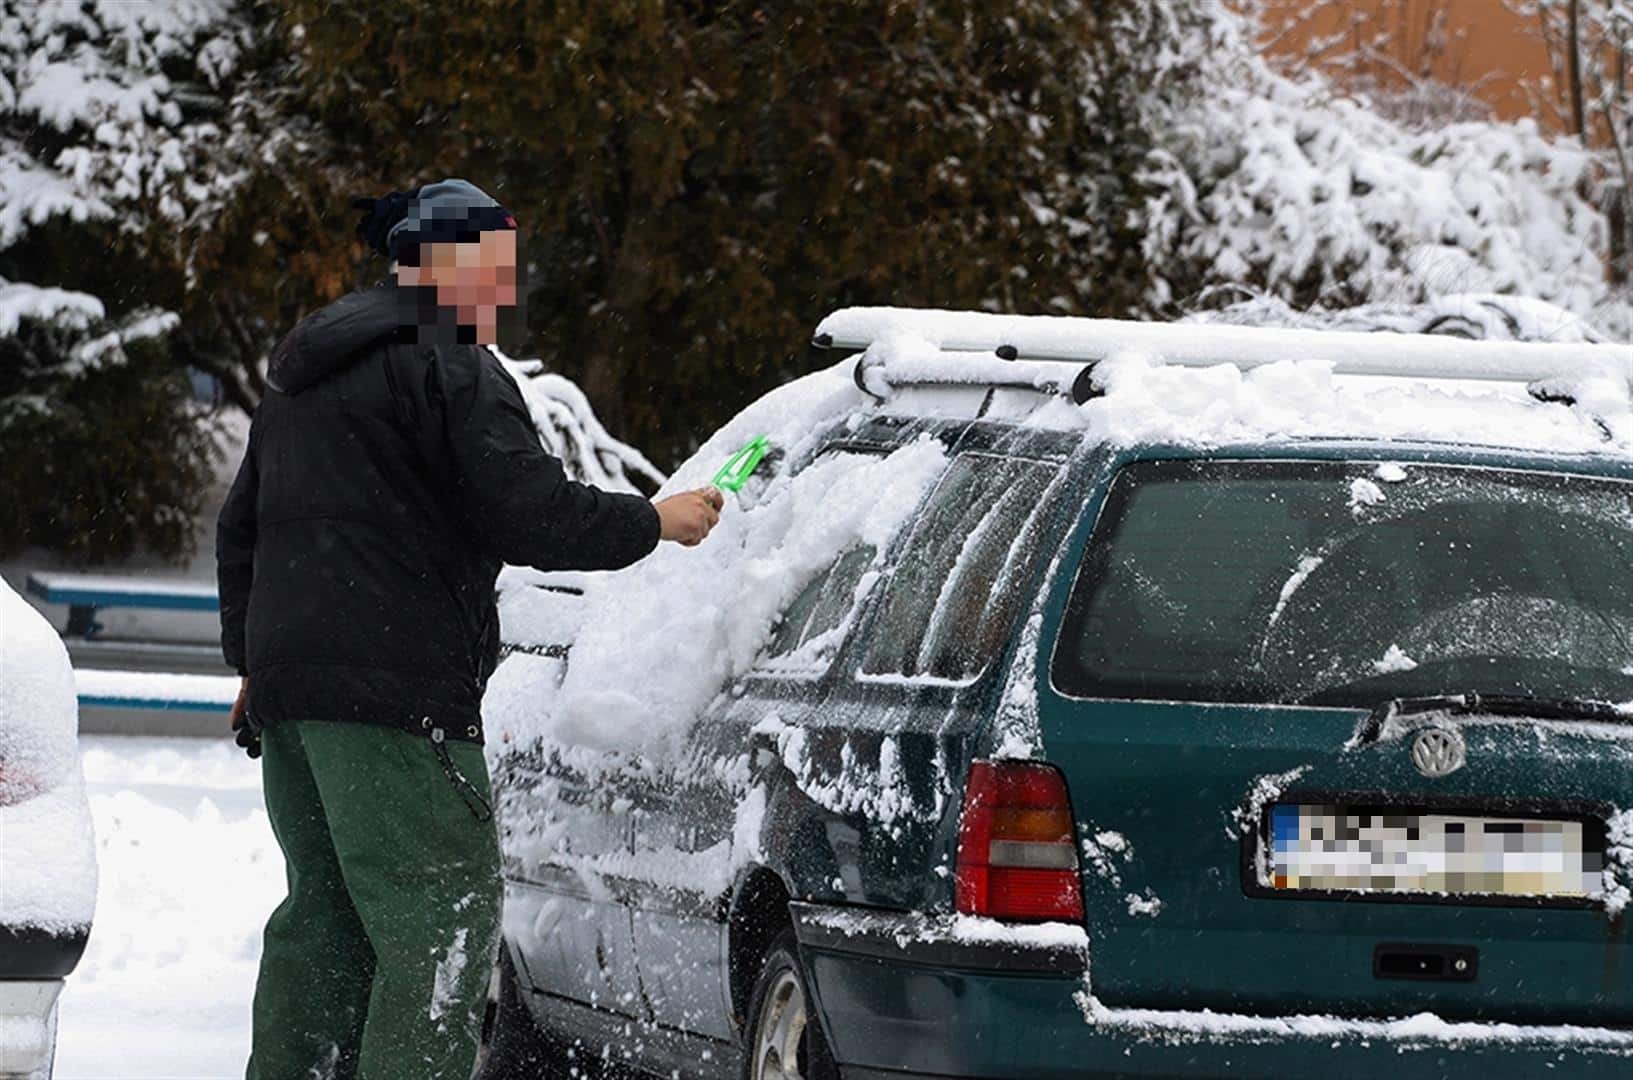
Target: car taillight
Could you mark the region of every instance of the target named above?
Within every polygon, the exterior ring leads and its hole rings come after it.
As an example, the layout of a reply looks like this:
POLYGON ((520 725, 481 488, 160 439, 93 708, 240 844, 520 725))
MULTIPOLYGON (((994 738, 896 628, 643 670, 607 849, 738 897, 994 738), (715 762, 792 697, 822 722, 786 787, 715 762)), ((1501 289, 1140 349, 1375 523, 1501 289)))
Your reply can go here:
POLYGON ((958 912, 1004 919, 1082 921, 1084 913, 1071 807, 1063 777, 1056 767, 1034 761, 975 761, 971 765, 962 808, 955 868, 956 904, 958 912))

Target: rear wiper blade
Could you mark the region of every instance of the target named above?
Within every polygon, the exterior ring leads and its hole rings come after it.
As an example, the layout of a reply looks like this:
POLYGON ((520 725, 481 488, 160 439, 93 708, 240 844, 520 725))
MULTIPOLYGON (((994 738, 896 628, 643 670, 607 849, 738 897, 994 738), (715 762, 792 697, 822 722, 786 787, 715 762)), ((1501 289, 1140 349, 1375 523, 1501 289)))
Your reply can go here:
POLYGON ((1388 709, 1396 715, 1437 711, 1446 711, 1458 714, 1482 714, 1533 717, 1543 719, 1629 719, 1629 714, 1623 707, 1613 703, 1592 699, 1552 698, 1515 694, 1490 694, 1470 691, 1465 694, 1393 699, 1381 705, 1377 711, 1388 709))
POLYGON ((1551 698, 1513 694, 1490 694, 1470 691, 1462 694, 1389 699, 1374 707, 1351 742, 1354 747, 1376 742, 1388 721, 1399 717, 1429 713, 1446 713, 1452 715, 1491 715, 1524 717, 1545 720, 1578 720, 1628 722, 1633 719, 1633 711, 1613 703, 1591 699, 1551 698))

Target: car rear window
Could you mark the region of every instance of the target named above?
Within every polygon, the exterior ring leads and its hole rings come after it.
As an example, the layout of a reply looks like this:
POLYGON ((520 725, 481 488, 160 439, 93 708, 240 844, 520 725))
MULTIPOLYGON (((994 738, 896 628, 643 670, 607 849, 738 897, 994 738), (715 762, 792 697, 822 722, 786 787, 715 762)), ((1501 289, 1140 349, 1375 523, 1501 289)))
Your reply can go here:
POLYGON ((1088 545, 1064 618, 1051 672, 1057 689, 1074 696, 1372 706, 1390 697, 1473 691, 1606 700, 1633 698, 1633 483, 1612 479, 1452 465, 1267 461, 1155 461, 1127 465, 1115 479, 1088 545))
POLYGON ((862 663, 863 675, 966 681, 979 675, 1002 649, 1024 596, 1020 586, 1035 560, 1041 523, 1040 506, 1058 467, 1031 461, 971 453, 957 457, 933 494, 889 578, 879 620, 874 624, 862 663))

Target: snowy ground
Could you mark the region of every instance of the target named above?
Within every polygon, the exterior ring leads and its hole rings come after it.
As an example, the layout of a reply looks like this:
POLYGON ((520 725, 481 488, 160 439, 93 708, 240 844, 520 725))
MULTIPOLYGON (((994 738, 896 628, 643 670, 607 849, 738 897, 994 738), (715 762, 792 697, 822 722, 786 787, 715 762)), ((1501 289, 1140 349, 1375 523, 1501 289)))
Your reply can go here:
POLYGON ((97 908, 88 950, 62 996, 56 1078, 185 1079, 243 1077, 249 1046, 249 1010, 265 919, 284 894, 282 861, 262 803, 259 766, 228 740, 87 736, 80 740, 101 866, 97 908))

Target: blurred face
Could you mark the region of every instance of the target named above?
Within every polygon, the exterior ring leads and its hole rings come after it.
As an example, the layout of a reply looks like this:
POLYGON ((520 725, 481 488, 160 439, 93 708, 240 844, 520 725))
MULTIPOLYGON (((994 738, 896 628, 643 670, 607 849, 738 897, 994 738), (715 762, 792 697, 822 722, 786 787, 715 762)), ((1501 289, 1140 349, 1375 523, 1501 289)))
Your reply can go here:
POLYGON ((435 285, 439 305, 455 309, 461 324, 475 326, 479 343, 494 343, 496 339, 497 310, 516 305, 516 230, 494 230, 483 232, 478 242, 429 244, 421 246, 419 267, 398 267, 398 283, 405 285, 435 285))

